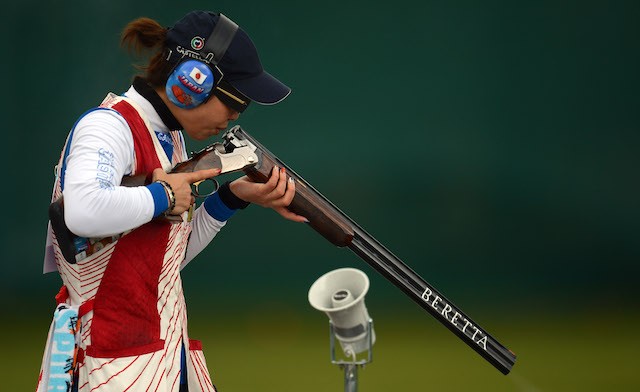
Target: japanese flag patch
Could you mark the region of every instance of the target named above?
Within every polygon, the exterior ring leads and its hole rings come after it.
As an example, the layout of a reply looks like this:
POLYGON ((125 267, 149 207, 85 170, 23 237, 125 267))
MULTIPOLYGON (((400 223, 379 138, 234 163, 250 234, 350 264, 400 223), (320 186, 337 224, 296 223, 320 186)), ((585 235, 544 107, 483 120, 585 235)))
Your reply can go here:
POLYGON ((199 69, 195 66, 190 73, 189 75, 197 84, 202 85, 206 79, 208 75, 204 73, 199 69))

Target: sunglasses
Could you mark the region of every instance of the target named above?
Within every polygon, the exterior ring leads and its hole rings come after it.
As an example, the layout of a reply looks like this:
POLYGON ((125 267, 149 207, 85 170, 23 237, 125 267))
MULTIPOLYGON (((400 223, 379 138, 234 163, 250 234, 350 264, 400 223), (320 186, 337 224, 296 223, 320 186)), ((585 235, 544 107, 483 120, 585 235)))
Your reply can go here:
POLYGON ((221 102, 236 112, 241 113, 246 109, 251 101, 250 99, 241 93, 227 82, 223 79, 214 87, 212 92, 209 96, 205 101, 209 99, 211 95, 215 95, 221 102))

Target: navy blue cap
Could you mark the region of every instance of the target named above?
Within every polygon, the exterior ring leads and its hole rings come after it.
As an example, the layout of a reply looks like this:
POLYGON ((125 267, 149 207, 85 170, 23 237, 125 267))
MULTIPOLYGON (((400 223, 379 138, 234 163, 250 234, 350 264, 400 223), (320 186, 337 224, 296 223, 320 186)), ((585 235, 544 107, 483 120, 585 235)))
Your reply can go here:
MULTIPOLYGON (((290 94, 291 89, 263 69, 256 47, 249 36, 242 29, 238 28, 222 58, 215 60, 223 75, 224 80, 248 98, 260 104, 274 104, 280 102, 290 94)), ((220 18, 219 14, 206 11, 192 11, 176 22, 168 31, 165 44, 170 53, 167 60, 174 65, 186 56, 204 61, 211 62, 213 56, 203 51, 206 46, 206 42, 220 18)))

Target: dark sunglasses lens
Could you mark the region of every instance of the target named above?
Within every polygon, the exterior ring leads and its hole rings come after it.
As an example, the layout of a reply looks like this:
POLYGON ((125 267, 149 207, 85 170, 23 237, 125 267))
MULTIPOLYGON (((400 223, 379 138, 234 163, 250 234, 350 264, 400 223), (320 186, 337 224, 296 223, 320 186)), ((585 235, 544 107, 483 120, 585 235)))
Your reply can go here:
POLYGON ((249 106, 250 100, 227 83, 222 83, 214 88, 213 94, 222 102, 227 106, 232 109, 240 113, 241 113, 249 106))

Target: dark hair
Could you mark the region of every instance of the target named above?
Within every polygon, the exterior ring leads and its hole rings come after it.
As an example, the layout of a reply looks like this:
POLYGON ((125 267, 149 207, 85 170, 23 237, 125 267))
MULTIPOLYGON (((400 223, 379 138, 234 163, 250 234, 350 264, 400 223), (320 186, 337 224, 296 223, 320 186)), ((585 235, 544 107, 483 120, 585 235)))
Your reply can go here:
POLYGON ((166 84, 167 79, 172 67, 165 59, 165 42, 168 29, 164 27, 154 20, 146 17, 142 17, 128 23, 123 30, 121 36, 121 46, 127 48, 129 52, 138 55, 148 54, 150 58, 147 65, 133 65, 138 69, 145 71, 144 77, 151 86, 156 87, 160 87, 166 84))

